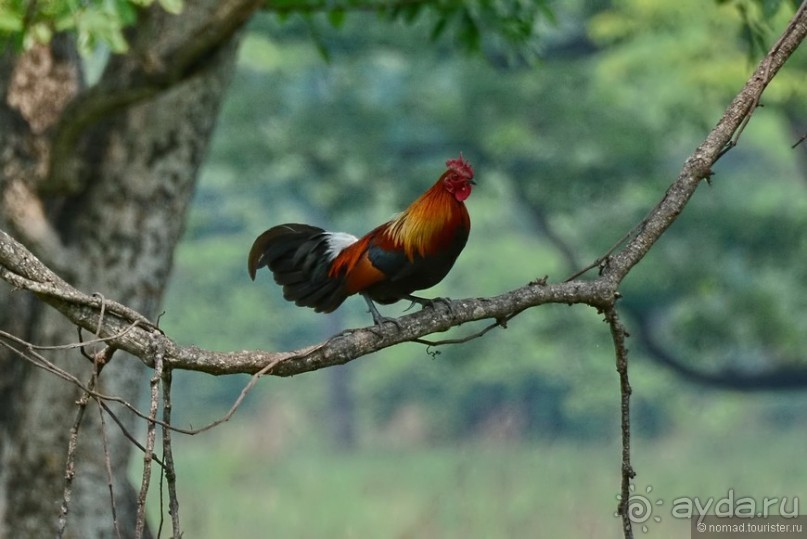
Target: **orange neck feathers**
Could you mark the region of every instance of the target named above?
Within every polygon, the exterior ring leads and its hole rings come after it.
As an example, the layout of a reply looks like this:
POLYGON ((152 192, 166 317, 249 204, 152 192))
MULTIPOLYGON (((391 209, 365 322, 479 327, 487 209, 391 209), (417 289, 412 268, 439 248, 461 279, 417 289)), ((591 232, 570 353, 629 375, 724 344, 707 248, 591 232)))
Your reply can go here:
POLYGON ((453 239, 457 227, 470 228, 470 219, 465 205, 452 193, 447 190, 442 177, 433 186, 388 224, 384 233, 396 246, 402 247, 410 261, 415 255, 426 256, 446 247, 453 239))

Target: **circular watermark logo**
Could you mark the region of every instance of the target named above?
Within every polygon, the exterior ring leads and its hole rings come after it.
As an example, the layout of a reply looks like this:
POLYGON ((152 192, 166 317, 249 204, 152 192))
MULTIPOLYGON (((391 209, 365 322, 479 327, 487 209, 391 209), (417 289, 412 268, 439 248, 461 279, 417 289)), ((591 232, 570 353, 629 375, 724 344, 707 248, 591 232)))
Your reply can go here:
MULTIPOLYGON (((639 493, 635 493, 635 487, 632 483, 629 488, 631 493, 628 499, 628 507, 627 505, 628 516, 631 522, 636 525, 641 525, 642 533, 648 533, 650 522, 660 523, 662 519, 660 515, 653 514, 655 507, 663 505, 663 500, 659 499, 655 500, 652 496, 653 487, 649 485, 645 488, 644 494, 639 493)), ((621 502, 622 498, 621 494, 617 494, 616 499, 621 502)), ((619 517, 619 513, 615 511, 614 516, 619 517)))

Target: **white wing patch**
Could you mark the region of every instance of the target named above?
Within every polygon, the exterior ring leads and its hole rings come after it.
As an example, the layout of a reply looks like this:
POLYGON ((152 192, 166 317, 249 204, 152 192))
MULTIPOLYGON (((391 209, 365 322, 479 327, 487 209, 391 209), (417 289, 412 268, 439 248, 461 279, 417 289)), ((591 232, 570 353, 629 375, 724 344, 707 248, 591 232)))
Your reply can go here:
POLYGON ((350 245, 358 241, 358 238, 350 234, 341 232, 328 232, 326 235, 328 261, 333 260, 338 256, 340 252, 350 245))

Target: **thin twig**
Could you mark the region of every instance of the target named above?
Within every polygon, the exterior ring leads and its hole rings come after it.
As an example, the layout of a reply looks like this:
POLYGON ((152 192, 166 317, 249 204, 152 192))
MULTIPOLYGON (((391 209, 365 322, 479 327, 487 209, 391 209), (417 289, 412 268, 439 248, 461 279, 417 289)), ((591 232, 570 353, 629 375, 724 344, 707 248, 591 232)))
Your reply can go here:
POLYGON ((165 472, 165 468, 164 466, 160 468, 159 489, 159 519, 157 525, 157 533, 156 535, 157 539, 162 539, 162 534, 163 528, 165 524, 164 513, 164 492, 165 472))
POLYGON ((171 396, 172 372, 170 368, 165 369, 162 377, 163 387, 163 421, 165 426, 163 428, 163 458, 165 465, 163 469, 165 475, 168 488, 169 500, 169 513, 171 517, 173 537, 178 538, 182 536, 179 517, 179 504, 176 489, 176 470, 174 464, 171 441, 171 429, 166 427, 171 425, 171 413, 172 409, 171 396))
MULTIPOLYGON (((195 435, 209 430, 229 420, 234 414, 241 403, 260 377, 268 372, 284 359, 280 358, 267 365, 257 373, 253 374, 250 381, 225 415, 217 420, 203 427, 195 429, 187 429, 167 424, 162 420, 142 412, 130 403, 122 398, 97 392, 83 383, 72 374, 60 368, 33 350, 38 349, 50 350, 57 349, 70 349, 79 348, 90 342, 100 342, 117 338, 138 324, 134 323, 125 331, 110 337, 93 341, 56 346, 38 346, 0 330, 0 338, 4 338, 20 345, 25 348, 27 352, 19 349, 0 339, 0 345, 30 362, 37 367, 47 371, 75 385, 81 390, 99 401, 104 409, 121 429, 122 433, 142 451, 146 453, 146 448, 135 439, 126 429, 106 403, 111 402, 118 403, 140 418, 149 422, 182 434, 195 435)), ((162 462, 156 455, 152 455, 152 459, 162 466, 162 462)))
MULTIPOLYGON (((0 345, 30 362, 35 366, 53 374, 75 385, 83 392, 97 400, 119 427, 124 435, 143 452, 147 451, 129 432, 105 402, 114 402, 120 404, 139 417, 149 421, 149 416, 140 411, 122 398, 103 394, 93 390, 84 384, 72 374, 58 367, 43 356, 35 352, 30 348, 54 348, 52 347, 36 347, 25 341, 0 330, 0 337, 6 338, 27 347, 27 353, 12 346, 7 342, 0 339, 0 345)), ((81 343, 70 345, 65 345, 58 348, 79 348, 81 343)), ((162 467, 162 461, 155 455, 152 459, 162 467)), ((161 420, 153 419, 158 424, 162 424, 161 420)), ((181 432, 184 429, 173 429, 181 432)))
MULTIPOLYGON (((97 401, 99 404, 113 420, 119 428, 122 434, 138 449, 143 453, 146 454, 146 449, 127 429, 105 401, 107 400, 120 402, 123 399, 106 399, 103 397, 96 397, 97 401)), ((162 467, 164 466, 162 460, 155 455, 152 455, 152 460, 162 467)), ((148 416, 144 415, 141 418, 148 420, 148 416)))
MULTIPOLYGON (((419 338, 411 339, 411 342, 422 344, 432 347, 440 346, 444 345, 461 344, 474 340, 483 336, 492 330, 498 327, 506 329, 508 322, 526 310, 527 309, 521 309, 504 316, 495 318, 495 321, 482 329, 472 334, 462 337, 449 339, 445 339, 433 341, 433 340, 419 338)), ((528 286, 547 286, 548 275, 531 281, 528 286)))
POLYGON ((53 273, 53 282, 39 282, 12 271, 7 267, 0 265, 0 277, 14 286, 28 290, 40 296, 51 298, 71 304, 98 309, 103 305, 108 312, 129 322, 139 321, 142 327, 159 331, 158 327, 142 314, 122 304, 109 300, 102 301, 97 297, 85 294, 69 286, 53 273))
MULTIPOLYGON (((103 409, 100 406, 101 400, 95 397, 98 407, 102 445, 107 476, 110 499, 110 504, 113 527, 117 538, 121 539, 121 534, 117 517, 117 511, 114 487, 114 483, 109 446, 103 409)), ((105 347, 93 353, 90 358, 93 364, 93 369, 91 383, 93 389, 97 384, 101 370, 115 352, 111 347, 105 347)), ((95 338, 100 340, 106 306, 106 301, 103 295, 99 293, 95 294, 101 299, 101 305, 99 317, 95 332, 95 338)), ((84 346, 80 350, 83 355, 87 356, 84 346)))
POLYGON ((113 526, 117 538, 121 539, 122 537, 117 516, 116 500, 114 492, 114 485, 113 474, 109 449, 109 443, 106 431, 106 426, 104 413, 101 400, 96 398, 100 420, 100 428, 104 459, 107 476, 110 499, 110 504, 113 526))
POLYGON ((521 312, 499 319, 480 330, 472 334, 463 337, 448 339, 437 340, 435 341, 421 338, 413 339, 411 342, 422 344, 429 346, 439 346, 465 343, 483 336, 495 328, 499 327, 506 328, 507 326, 507 322, 521 312))
POLYGON ((639 224, 624 235, 606 251, 606 253, 598 258, 588 265, 574 273, 565 279, 564 282, 571 282, 592 269, 601 267, 616 250, 620 248, 623 244, 642 228, 643 224, 653 215, 651 211, 639 224))
POLYGON ((151 464, 153 460, 156 441, 156 421, 160 400, 160 384, 162 376, 164 355, 164 350, 157 339, 153 339, 151 347, 154 367, 153 375, 150 381, 151 389, 151 400, 147 430, 141 486, 137 502, 137 513, 135 527, 135 539, 142 539, 145 526, 146 499, 150 485, 151 471, 151 464))
MULTIPOLYGON (((122 337, 136 328, 140 326, 140 322, 136 321, 121 331, 113 335, 106 337, 94 339, 61 345, 38 345, 31 343, 4 331, 0 330, 0 337, 14 341, 32 350, 53 351, 59 351, 77 349, 82 349, 88 345, 108 342, 122 337)), ((92 356, 87 356, 92 360, 92 356)))
POLYGON ((630 449, 631 436, 630 417, 630 398, 632 391, 628 376, 628 352, 625 341, 628 334, 620 320, 615 305, 610 305, 605 310, 605 319, 609 326, 613 341, 616 358, 616 369, 619 375, 620 387, 620 414, 622 449, 621 479, 621 489, 617 513, 621 518, 625 539, 632 539, 633 535, 630 508, 630 486, 632 480, 636 475, 631 464, 630 449))
MULTIPOLYGON (((193 429, 188 429, 174 426, 167 422, 144 414, 124 400, 117 397, 107 396, 100 396, 106 400, 117 402, 125 406, 132 412, 151 423, 158 425, 166 429, 182 434, 193 436, 210 430, 230 420, 236 412, 250 391, 254 387, 261 377, 270 371, 279 363, 284 360, 279 358, 272 363, 268 364, 259 371, 252 375, 247 383, 229 409, 223 416, 202 427, 193 429)), ((155 460, 158 458, 153 456, 155 460)))
MULTIPOLYGON (((788 26, 771 48, 765 59, 764 69, 761 76, 766 85, 772 79, 771 72, 771 68, 774 56, 779 50, 785 39, 793 29, 797 21, 807 8, 807 2, 803 2, 788 26)), ((715 162, 738 144, 739 139, 756 109, 760 106, 761 93, 754 96, 754 98, 740 124, 733 136, 717 156, 715 162)))
MULTIPOLYGON (((79 433, 90 397, 89 391, 85 391, 77 402, 77 408, 75 420, 70 430, 65 466, 65 481, 63 491, 63 497, 57 524, 57 538, 62 539, 66 530, 72 493, 73 482, 76 474, 76 455, 78 444, 79 433)), ((90 390, 93 388, 97 379, 94 371, 87 386, 90 390)))
POLYGON ((237 398, 234 402, 231 407, 225 415, 203 427, 196 429, 189 429, 173 428, 171 429, 184 434, 195 435, 207 431, 225 422, 229 421, 235 413, 251 389, 255 386, 259 379, 279 363, 283 359, 279 359, 274 362, 267 365, 259 371, 252 375, 249 381, 244 387, 237 398))
MULTIPOLYGON (((20 338, 0 330, 0 346, 2 346, 30 362, 35 366, 56 375, 57 376, 76 385, 78 388, 92 397, 116 402, 120 402, 131 407, 130 405, 118 397, 109 396, 97 392, 92 388, 84 384, 75 376, 51 362, 41 355, 34 351, 34 349, 64 349, 81 348, 82 343, 78 343, 56 347, 38 347, 20 338), (14 347, 5 340, 11 341, 25 348, 25 351, 14 347)), ((123 334, 134 328, 136 324, 131 325, 123 334)), ((117 338, 117 336, 112 336, 107 339, 112 339, 117 338)))
MULTIPOLYGON (((66 529, 73 484, 76 473, 76 456, 79 432, 91 394, 98 381, 98 364, 94 363, 90 379, 86 387, 77 403, 78 407, 73 425, 70 430, 65 467, 65 482, 63 490, 63 498, 57 526, 57 538, 62 538, 66 529)), ((104 311, 103 299, 96 333, 99 333, 103 323, 104 311)), ((107 458, 106 443, 103 444, 107 458)), ((111 487, 111 467, 110 469, 110 489, 111 487)))

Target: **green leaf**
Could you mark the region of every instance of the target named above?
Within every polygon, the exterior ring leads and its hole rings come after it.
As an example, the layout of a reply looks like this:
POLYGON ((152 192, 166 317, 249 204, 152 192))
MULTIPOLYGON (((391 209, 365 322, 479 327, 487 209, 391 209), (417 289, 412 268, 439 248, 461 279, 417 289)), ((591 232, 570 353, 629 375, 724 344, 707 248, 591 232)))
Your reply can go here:
POLYGON ((420 12, 422 5, 418 3, 413 3, 404 6, 401 12, 404 20, 408 23, 413 23, 417 18, 420 12))
POLYGON ((334 28, 339 28, 343 27, 345 19, 346 13, 344 9, 335 9, 328 12, 327 16, 330 23, 334 28))
POLYGON ((183 0, 159 0, 159 3, 163 9, 170 13, 177 14, 181 13, 184 7, 184 3, 183 0))
POLYGON ((460 21, 459 38, 461 43, 470 50, 475 51, 480 50, 481 40, 481 34, 479 26, 474 18, 468 9, 463 9, 461 13, 460 21))
POLYGON ((445 30, 447 26, 448 19, 445 17, 440 17, 437 21, 431 33, 431 38, 433 41, 441 37, 445 30))
POLYGON ((11 12, 4 10, 0 10, 0 33, 13 33, 20 32, 23 28, 22 18, 11 12))
POLYGON ((48 25, 44 23, 39 23, 32 26, 28 31, 29 35, 37 42, 45 43, 49 42, 52 37, 53 33, 52 29, 48 25))

